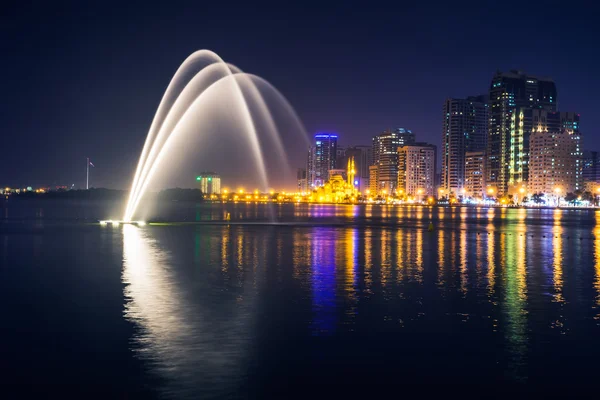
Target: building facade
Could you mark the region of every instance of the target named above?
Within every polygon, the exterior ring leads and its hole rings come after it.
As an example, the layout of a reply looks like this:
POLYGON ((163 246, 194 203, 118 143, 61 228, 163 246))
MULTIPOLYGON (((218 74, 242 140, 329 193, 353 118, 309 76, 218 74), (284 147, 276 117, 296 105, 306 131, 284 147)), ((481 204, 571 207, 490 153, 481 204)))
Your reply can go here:
POLYGON ((457 193, 457 195, 461 194, 468 197, 479 198, 484 198, 486 188, 485 181, 485 151, 474 151, 465 153, 465 182, 464 191, 461 193, 457 193))
POLYGON ((213 172, 201 172, 199 176, 198 175, 196 179, 200 186, 200 189, 203 195, 220 194, 221 192, 221 179, 219 175, 213 172))
POLYGON ((584 184, 584 188, 589 191, 595 191, 600 185, 600 153, 597 151, 584 151, 582 159, 582 176, 584 184))
POLYGON ((336 169, 337 149, 337 142, 338 138, 336 134, 319 133, 314 136, 315 144, 309 148, 307 165, 308 177, 308 183, 311 189, 321 186, 329 179, 328 170, 336 169))
POLYGON ((336 150, 336 164, 335 168, 338 169, 344 169, 345 165, 346 157, 346 148, 338 144, 336 150))
POLYGON ((531 113, 532 127, 529 139, 529 173, 528 188, 530 193, 540 193, 551 194, 557 192, 564 194, 584 189, 582 140, 579 128, 579 115, 572 112, 549 112, 545 110, 535 110, 531 113))
POLYGON ((397 149, 399 162, 398 165, 399 170, 398 174, 397 193, 400 196, 408 196, 416 198, 418 200, 423 200, 429 196, 434 196, 436 191, 435 181, 436 167, 436 146, 425 143, 413 143, 415 144, 402 146, 397 149))
POLYGON ((497 72, 492 79, 489 95, 489 120, 486 157, 486 184, 494 189, 496 193, 501 195, 509 192, 509 186, 520 186, 527 181, 529 172, 529 137, 531 130, 527 126, 525 119, 527 109, 540 109, 552 112, 556 111, 557 95, 556 84, 550 79, 531 76, 519 71, 509 72, 497 72))
POLYGON ((444 104, 443 111, 442 150, 442 181, 441 186, 446 193, 458 195, 466 188, 466 152, 485 151, 488 128, 488 108, 486 96, 475 96, 464 99, 447 99, 444 104))
POLYGON ((297 191, 301 193, 305 193, 308 192, 308 185, 307 172, 306 168, 298 168, 297 173, 297 191))
POLYGON ((379 194, 378 189, 379 185, 378 184, 379 181, 378 172, 379 167, 376 165, 373 165, 369 166, 369 197, 375 197, 379 194))
POLYGON ((373 164, 378 166, 378 174, 377 193, 384 191, 389 194, 394 194, 398 180, 398 147, 413 144, 415 141, 415 136, 412 131, 402 128, 398 128, 393 130, 391 129, 385 131, 380 134, 373 137, 373 164))
POLYGON ((562 197, 569 192, 573 192, 577 189, 575 173, 576 157, 572 155, 576 150, 576 145, 571 136, 566 130, 553 132, 537 131, 531 134, 530 141, 530 147, 531 151, 530 160, 530 179, 528 187, 529 192, 533 194, 541 193, 551 196, 558 192, 562 197))

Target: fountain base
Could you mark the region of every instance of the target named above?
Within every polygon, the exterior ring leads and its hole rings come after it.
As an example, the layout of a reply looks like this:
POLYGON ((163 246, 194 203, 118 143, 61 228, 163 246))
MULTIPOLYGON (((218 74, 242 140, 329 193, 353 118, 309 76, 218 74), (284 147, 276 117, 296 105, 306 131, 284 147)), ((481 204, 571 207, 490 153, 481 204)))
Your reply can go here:
POLYGON ((128 221, 108 220, 100 220, 99 222, 101 226, 110 225, 116 226, 121 225, 131 225, 142 226, 146 225, 146 221, 128 221))

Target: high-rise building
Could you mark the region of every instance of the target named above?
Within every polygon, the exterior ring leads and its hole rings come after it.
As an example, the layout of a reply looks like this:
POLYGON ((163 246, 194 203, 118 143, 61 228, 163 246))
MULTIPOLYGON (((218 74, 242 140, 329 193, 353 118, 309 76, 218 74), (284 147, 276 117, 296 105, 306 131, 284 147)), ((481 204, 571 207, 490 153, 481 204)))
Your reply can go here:
POLYGON ((346 148, 338 144, 337 148, 336 149, 336 164, 335 168, 338 169, 344 169, 345 167, 345 163, 347 162, 346 153, 346 148))
POLYGON ((591 191, 595 191, 600 185, 600 153, 597 151, 583 151, 582 170, 582 175, 585 189, 591 191))
POLYGON ((466 185, 465 156, 467 152, 484 151, 487 137, 488 125, 488 108, 486 96, 472 96, 465 99, 458 99, 450 98, 445 101, 443 109, 442 152, 442 187, 446 193, 461 194, 466 185))
POLYGON ((583 163, 583 154, 581 150, 581 135, 579 131, 579 115, 571 112, 548 112, 544 110, 534 110, 531 117, 533 126, 529 139, 529 172, 528 189, 530 193, 540 193, 551 194, 557 191, 563 194, 584 188, 582 171, 583 163))
POLYGON ((378 166, 378 192, 384 190, 389 194, 393 194, 396 188, 398 177, 398 147, 411 144, 415 142, 415 135, 409 130, 402 128, 398 128, 393 130, 391 129, 385 131, 380 134, 373 137, 373 164, 378 166))
POLYGON ((542 132, 535 132, 531 134, 530 141, 531 157, 530 172, 531 178, 528 185, 530 193, 542 193, 551 195, 556 191, 564 194, 575 190, 575 177, 573 172, 575 168, 574 158, 572 154, 574 150, 574 144, 565 130, 552 133, 542 132))
POLYGON ((338 160, 338 169, 341 166, 347 165, 348 160, 354 158, 356 171, 355 180, 359 182, 357 188, 361 192, 363 192, 369 188, 369 166, 372 165, 372 146, 357 145, 348 147, 345 149, 344 156, 341 160, 338 160))
POLYGON ((314 136, 315 141, 315 145, 309 149, 307 171, 308 169, 308 178, 310 187, 313 188, 321 186, 329 179, 328 170, 336 169, 337 147, 337 135, 324 133, 319 133, 314 136))
POLYGON ((571 141, 574 143, 573 146, 575 161, 575 190, 583 190, 585 187, 585 183, 583 177, 583 149, 582 136, 580 130, 580 114, 572 112, 560 112, 561 128, 569 133, 571 141))
POLYGON ((436 146, 428 143, 415 143, 397 148, 399 162, 398 165, 398 194, 411 196, 421 200, 428 196, 434 196, 436 189, 435 183, 436 165, 436 146))
POLYGON ((307 182, 308 190, 311 191, 315 188, 314 182, 315 174, 314 156, 315 152, 315 147, 313 146, 309 146, 308 151, 306 168, 307 174, 307 182))
POLYGON ((380 168, 376 165, 373 165, 369 166, 369 186, 370 196, 372 197, 376 197, 379 193, 378 188, 378 184, 379 180, 378 177, 378 168, 380 168))
POLYGON ((304 193, 308 192, 308 187, 307 170, 304 168, 298 168, 297 173, 297 188, 298 192, 304 193))
POLYGON ((219 175, 213 172, 201 172, 199 176, 196 177, 196 179, 199 183, 202 194, 206 195, 217 194, 221 194, 221 179, 219 175))
POLYGON ((457 196, 462 195, 469 196, 467 197, 483 198, 485 191, 485 177, 484 173, 485 169, 485 155, 484 151, 473 151, 465 153, 465 184, 463 192, 456 193, 457 196))
POLYGON ((415 143, 416 140, 415 135, 412 131, 404 128, 395 128, 397 129, 389 130, 396 133, 398 137, 398 141, 400 145, 400 146, 409 145, 415 143))
POLYGON ((550 79, 531 76, 519 71, 497 72, 491 81, 489 100, 489 120, 486 159, 486 184, 494 188, 499 195, 508 193, 510 185, 517 187, 522 185, 528 178, 529 137, 531 130, 527 126, 524 117, 527 109, 540 109, 552 112, 556 111, 557 95, 556 84, 550 79), (522 112, 523 119, 519 118, 522 112))

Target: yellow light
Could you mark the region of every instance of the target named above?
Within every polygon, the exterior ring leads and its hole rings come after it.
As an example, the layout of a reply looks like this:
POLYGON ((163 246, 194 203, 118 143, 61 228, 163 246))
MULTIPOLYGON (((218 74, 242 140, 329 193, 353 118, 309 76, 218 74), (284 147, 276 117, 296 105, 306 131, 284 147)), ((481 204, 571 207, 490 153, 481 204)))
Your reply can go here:
MULTIPOLYGON (((367 195, 370 194, 370 189, 366 189, 366 193, 367 195)), ((598 189, 599 193, 600 191, 600 186, 598 189)))
POLYGON ((137 225, 140 226, 145 226, 146 224, 146 222, 144 221, 137 221, 137 225))
POLYGON ((493 194, 494 193, 494 189, 492 188, 490 188, 486 191, 490 194, 493 194))
POLYGON ((519 191, 522 195, 525 191, 525 190, 522 186, 519 190, 519 191))
POLYGON ((227 194, 228 193, 228 189, 224 189, 224 194, 227 194))
POLYGON ((274 193, 274 190, 270 190, 269 194, 270 193, 272 195, 274 195, 275 191, 274 193))
POLYGON ((245 193, 244 192, 244 189, 242 188, 241 188, 237 191, 241 194, 245 193))

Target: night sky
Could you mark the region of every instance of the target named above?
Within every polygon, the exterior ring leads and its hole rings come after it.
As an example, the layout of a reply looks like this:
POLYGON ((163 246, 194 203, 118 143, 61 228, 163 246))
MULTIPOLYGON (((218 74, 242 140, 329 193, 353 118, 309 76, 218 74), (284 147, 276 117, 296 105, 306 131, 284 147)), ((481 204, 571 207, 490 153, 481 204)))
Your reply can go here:
MULTIPOLYGON (((186 7, 167 1, 159 8, 149 3, 92 6, 88 4, 48 5, 17 1, 0 11, 1 70, 3 95, 0 123, 2 142, 0 158, 0 185, 85 185, 85 157, 90 156, 95 165, 92 184, 98 187, 125 188, 129 185, 152 118, 167 85, 180 63, 196 49, 211 49, 240 68, 265 78, 283 93, 298 112, 309 134, 319 131, 338 132, 341 145, 370 144, 373 135, 389 127, 411 128, 419 140, 440 144, 443 99, 486 93, 495 70, 519 69, 535 75, 550 76, 557 82, 559 110, 580 112, 585 149, 599 149, 600 97, 598 41, 600 29, 590 2, 482 2, 422 2, 418 5, 374 6, 374 2, 333 4, 303 2, 295 7, 279 1, 280 8, 266 8, 252 1, 240 6, 222 1, 218 7, 198 0, 186 7)), ((301 147, 289 156, 293 168, 303 165, 307 153, 301 147)))

